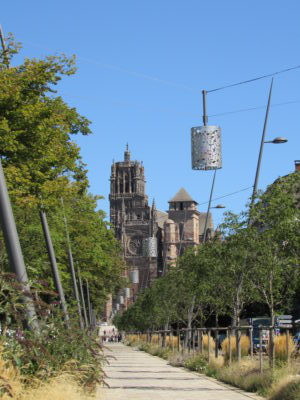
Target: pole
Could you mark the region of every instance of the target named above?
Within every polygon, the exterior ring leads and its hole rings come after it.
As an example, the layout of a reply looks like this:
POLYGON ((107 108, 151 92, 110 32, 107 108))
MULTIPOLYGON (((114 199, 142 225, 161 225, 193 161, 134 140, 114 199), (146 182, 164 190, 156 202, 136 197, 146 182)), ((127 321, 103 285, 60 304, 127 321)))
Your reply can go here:
MULTIPOLYGON (((7 252, 11 270, 16 275, 17 279, 22 285, 22 292, 30 293, 30 288, 28 284, 28 278, 21 248, 19 238, 11 205, 8 193, 4 174, 1 161, 0 159, 0 218, 7 252)), ((39 327, 35 309, 32 299, 27 295, 23 295, 22 299, 25 305, 28 327, 34 331, 39 332, 39 327)))
POLYGON ((269 93, 268 100, 265 117, 260 147, 257 165, 252 195, 251 200, 250 209, 253 204, 257 193, 257 189, 260 170, 261 162, 263 151, 264 143, 268 120, 271 100, 273 83, 273 79, 272 77, 269 93))
POLYGON ((229 342, 228 344, 229 348, 228 352, 229 350, 229 358, 228 362, 230 366, 232 362, 232 341, 231 343, 232 336, 231 332, 231 328, 230 326, 227 332, 228 332, 228 336, 229 342))
POLYGON ((88 313, 88 318, 90 326, 92 324, 91 311, 90 294, 89 288, 89 284, 87 279, 85 280, 86 284, 87 301, 88 313))
POLYGON ((42 210, 40 210, 40 217, 41 221, 47 249, 51 267, 53 276, 54 283, 60 299, 62 309, 64 314, 64 318, 67 326, 69 327, 69 317, 63 289, 61 282, 57 264, 56 260, 55 253, 47 220, 46 213, 42 210))
POLYGON ((85 324, 86 328, 90 327, 89 326, 88 320, 87 318, 86 307, 84 295, 83 288, 83 286, 80 272, 80 268, 78 266, 78 274, 79 286, 81 298, 82 307, 85 324))
POLYGON ((84 325, 82 317, 80 301, 78 289, 77 285, 76 276, 74 265, 72 252, 68 227, 63 198, 61 198, 61 200, 63 211, 63 217, 65 226, 67 243, 68 249, 68 258, 69 264, 72 280, 74 293, 77 305, 79 320, 80 328, 84 330, 84 325))
POLYGON ((288 366, 290 361, 289 346, 289 331, 287 328, 286 333, 286 347, 287 361, 288 366))
POLYGON ((1 44, 3 52, 3 61, 7 68, 9 68, 9 59, 7 53, 7 49, 3 32, 2 27, 0 24, 0 36, 1 44))
MULTIPOLYGON (((210 195, 207 212, 205 222, 203 237, 203 242, 204 244, 206 240, 208 220, 211 204, 212 197, 213 193, 214 186, 216 173, 216 169, 215 168, 213 178, 210 195)), ((202 90, 203 108, 203 122, 204 126, 207 126, 208 118, 207 114, 206 99, 206 94, 207 94, 206 90, 202 90)))
POLYGON ((203 122, 204 126, 206 126, 208 121, 208 119, 206 109, 206 94, 207 94, 206 90, 202 90, 203 107, 203 122))
POLYGON ((249 331, 250 341, 250 354, 252 360, 253 358, 253 327, 251 327, 249 331))
POLYGON ((215 182, 216 172, 216 168, 214 171, 213 178, 210 195, 207 212, 206 216, 204 229, 203 236, 203 243, 205 243, 207 234, 207 229, 209 214, 211 206, 211 202, 214 188, 215 182))
POLYGON ((210 363, 210 343, 211 335, 211 331, 209 328, 208 333, 208 363, 210 363))
POLYGON ((260 326, 259 329, 259 358, 260 372, 262 375, 263 371, 263 366, 262 349, 262 330, 260 326))

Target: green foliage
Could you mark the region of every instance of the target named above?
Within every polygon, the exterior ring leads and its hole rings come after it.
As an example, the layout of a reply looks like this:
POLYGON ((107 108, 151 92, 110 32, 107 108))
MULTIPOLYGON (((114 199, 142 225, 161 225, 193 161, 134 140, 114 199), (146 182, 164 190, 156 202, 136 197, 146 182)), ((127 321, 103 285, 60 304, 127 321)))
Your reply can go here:
POLYGON ((294 378, 288 382, 284 385, 279 386, 279 387, 274 390, 272 394, 269 398, 269 400, 298 400, 300 397, 300 379, 298 378, 294 378))
POLYGON ((202 355, 197 355, 187 359, 184 363, 184 367, 193 371, 199 372, 202 373, 206 373, 208 366, 207 358, 202 355))
POLYGON ((71 139, 71 135, 80 133, 84 135, 90 134, 89 121, 77 113, 76 109, 68 106, 61 97, 55 95, 54 87, 64 75, 72 75, 75 71, 73 57, 69 58, 63 56, 49 56, 42 60, 32 59, 27 59, 21 65, 0 69, 0 152, 10 193, 13 197, 15 202, 21 203, 40 204, 42 199, 44 205, 52 204, 66 191, 70 177, 77 183, 77 190, 85 190, 88 184, 86 176, 86 172, 79 153, 79 148, 71 139))
MULTIPOLYGON (((64 221, 64 211, 67 218, 74 261, 81 269, 83 279, 88 279, 90 283, 91 299, 96 311, 101 311, 108 295, 119 289, 123 282, 121 278, 123 266, 120 247, 108 225, 104 220, 105 214, 97 209, 97 202, 100 197, 87 194, 88 183, 85 166, 81 159, 79 146, 71 139, 76 134, 88 135, 90 131, 88 120, 66 104, 56 93, 55 88, 62 78, 75 73, 75 57, 57 56, 49 56, 43 59, 26 59, 22 64, 12 66, 12 56, 18 51, 19 45, 14 42, 14 37, 10 36, 7 40, 7 51, 0 54, 0 153, 18 230, 29 278, 35 280, 43 279, 54 289, 38 210, 43 207, 46 211, 59 269, 68 303, 72 303, 73 294, 70 274, 68 265, 66 235, 64 221), (65 210, 61 206, 61 198, 64 198, 65 210)), ((0 269, 9 271, 3 240, 0 233, 0 269)))
POLYGON ((31 382, 33 377, 44 381, 59 374, 63 371, 75 374, 77 370, 82 372, 76 378, 80 380, 80 384, 90 390, 94 390, 96 384, 102 376, 101 366, 103 361, 102 349, 95 339, 86 332, 78 328, 78 321, 75 308, 69 307, 70 319, 70 328, 65 327, 63 316, 56 300, 56 294, 40 284, 31 285, 34 296, 34 302, 39 321, 40 329, 39 333, 27 330, 24 326, 24 306, 20 300, 20 286, 13 276, 0 274, 0 306, 1 326, 0 345, 3 350, 4 358, 11 361, 20 371, 27 382, 31 382))
POLYGON ((243 213, 238 216, 228 212, 221 227, 221 234, 210 241, 195 248, 187 249, 178 261, 176 266, 172 267, 164 277, 154 282, 151 288, 147 289, 129 309, 114 320, 121 329, 130 330, 143 330, 164 327, 168 324, 181 324, 189 327, 196 321, 201 326, 212 316, 231 316, 233 326, 239 324, 240 317, 245 308, 254 303, 268 306, 270 317, 274 317, 275 313, 291 313, 292 302, 299 286, 300 244, 299 226, 300 216, 300 173, 296 172, 278 180, 269 187, 260 197, 248 213, 243 213))
POLYGON ((258 366, 252 362, 242 364, 238 363, 234 363, 230 366, 219 369, 217 375, 217 379, 250 392, 257 392, 262 395, 266 394, 275 380, 275 376, 271 370, 266 370, 260 373, 258 366))
POLYGON ((154 356, 157 356, 166 360, 168 360, 173 351, 168 348, 163 348, 160 346, 147 343, 142 343, 138 346, 139 350, 144 351, 154 356))

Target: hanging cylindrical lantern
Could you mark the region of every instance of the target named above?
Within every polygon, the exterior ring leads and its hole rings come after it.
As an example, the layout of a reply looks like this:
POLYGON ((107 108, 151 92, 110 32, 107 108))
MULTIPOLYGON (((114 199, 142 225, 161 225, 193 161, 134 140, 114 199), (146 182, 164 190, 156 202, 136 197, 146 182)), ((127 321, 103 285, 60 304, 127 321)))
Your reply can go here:
POLYGON ((131 293, 131 290, 128 286, 126 289, 125 287, 124 293, 125 291, 125 296, 126 298, 130 298, 131 296, 130 297, 131 293))
POLYGON ((119 295, 118 297, 118 301, 120 305, 123 305, 124 303, 124 296, 123 295, 119 295))
POLYGON ((157 257, 157 238, 155 237, 149 237, 145 239, 143 239, 143 256, 148 257, 157 257))
POLYGON ((134 269, 134 270, 129 271, 129 276, 131 283, 135 284, 139 283, 139 271, 138 269, 134 269))
POLYGON ((213 170, 222 168, 222 162, 221 139, 221 128, 217 126, 202 126, 200 127, 193 127, 191 130, 191 142, 192 164, 192 169, 197 170, 213 170))
POLYGON ((118 302, 116 305, 116 309, 118 312, 120 308, 120 304, 118 302))

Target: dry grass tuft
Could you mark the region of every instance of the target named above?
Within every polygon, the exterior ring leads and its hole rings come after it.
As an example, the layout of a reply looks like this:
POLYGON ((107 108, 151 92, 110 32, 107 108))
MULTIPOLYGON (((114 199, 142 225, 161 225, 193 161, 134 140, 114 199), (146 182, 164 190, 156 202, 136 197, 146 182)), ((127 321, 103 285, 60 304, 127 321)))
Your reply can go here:
MULTIPOLYGON (((229 358, 229 340, 231 345, 232 356, 233 358, 237 358, 236 340, 236 336, 231 336, 229 337, 224 339, 221 346, 225 359, 228 360, 229 358)), ((246 356, 249 354, 250 348, 250 341, 249 337, 245 335, 241 335, 240 343, 241 345, 241 353, 242 357, 246 356)))
POLYGON ((210 345, 210 351, 214 351, 215 347, 215 343, 214 339, 210 336, 210 337, 206 334, 202 336, 203 343, 203 347, 204 351, 208 351, 208 342, 210 345))
POLYGON ((1 399, 6 400, 13 398, 18 398, 22 390, 22 386, 21 377, 19 371, 8 361, 3 360, 2 355, 3 349, 1 346, 0 351, 0 395, 1 399))
POLYGON ((167 336, 166 339, 166 345, 171 348, 177 348, 178 346, 178 337, 176 336, 167 336))
POLYGON ((285 361, 287 360, 287 354, 291 355, 292 353, 296 351, 296 346, 291 335, 288 335, 288 338, 285 334, 283 335, 275 336, 274 340, 275 352, 275 358, 276 360, 285 361), (287 340, 288 342, 288 346, 287 345, 287 340), (287 346, 288 350, 287 352, 287 346))
POLYGON ((34 388, 30 388, 23 391, 19 397, 16 397, 16 399, 21 400, 89 400, 95 398, 84 393, 77 383, 73 377, 67 374, 63 374, 53 379, 34 388))
POLYGON ((291 376, 287 376, 275 383, 272 387, 270 395, 269 400, 299 400, 300 398, 300 379, 299 377, 291 376))
POLYGON ((86 395, 78 383, 79 382, 77 378, 67 373, 63 373, 56 377, 44 383, 37 379, 32 379, 29 384, 25 385, 22 376, 17 368, 13 366, 10 362, 3 359, 3 348, 0 348, 0 398, 3 400, 9 400, 13 399, 18 400, 88 400, 93 399, 93 397, 86 395))
POLYGON ((257 392, 260 394, 266 394, 273 382, 274 378, 272 371, 268 370, 264 370, 262 375, 259 370, 259 365, 257 361, 251 360, 243 360, 239 363, 236 362, 229 366, 219 369, 218 372, 217 378, 224 382, 231 384, 235 386, 243 389, 250 392, 257 392))
POLYGON ((224 356, 223 356, 219 354, 217 358, 215 357, 211 357, 209 363, 213 368, 218 369, 222 368, 224 366, 225 362, 224 356))

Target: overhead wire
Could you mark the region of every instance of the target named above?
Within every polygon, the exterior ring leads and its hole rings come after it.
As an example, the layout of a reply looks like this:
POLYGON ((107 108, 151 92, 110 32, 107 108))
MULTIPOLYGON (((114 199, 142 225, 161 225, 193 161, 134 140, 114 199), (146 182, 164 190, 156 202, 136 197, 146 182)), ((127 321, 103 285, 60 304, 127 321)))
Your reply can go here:
MULTIPOLYGON (((247 187, 234 192, 232 192, 228 194, 214 198, 214 199, 211 200, 214 201, 224 198, 225 198, 238 193, 248 190, 254 187, 252 186, 254 185, 247 187)), ((204 202, 198 204, 200 205, 203 205, 208 204, 209 201, 204 202)))
POLYGON ((300 67, 300 65, 296 65, 298 66, 291 67, 272 73, 264 75, 250 79, 242 81, 235 83, 222 86, 214 89, 208 90, 206 90, 206 93, 210 93, 228 88, 233 87, 244 84, 253 82, 259 80, 263 79, 287 72, 291 71, 292 70, 299 69, 300 67))
MULTIPOLYGON (((77 55, 77 59, 100 66, 100 67, 109 69, 129 74, 140 78, 175 87, 185 90, 199 93, 201 91, 191 87, 187 85, 163 79, 136 71, 125 68, 115 65, 102 62, 94 59, 78 56, 77 55)), ((233 87, 244 84, 250 83, 259 80, 274 76, 294 70, 299 69, 300 65, 295 65, 297 66, 290 67, 271 73, 263 75, 257 77, 231 84, 226 85, 216 88, 210 90, 206 90, 206 93, 210 93, 233 87)), ((35 43, 27 42, 31 46, 42 48, 44 49, 45 47, 35 43)))
MULTIPOLYGON (((213 117, 226 115, 244 112, 256 110, 260 109, 264 109, 266 108, 265 104, 264 106, 260 106, 247 108, 236 110, 228 111, 220 113, 210 115, 207 117, 213 117)), ((286 102, 278 103, 271 105, 271 107, 275 107, 289 104, 293 104, 300 103, 300 100, 296 100, 294 101, 290 101, 286 102)))

